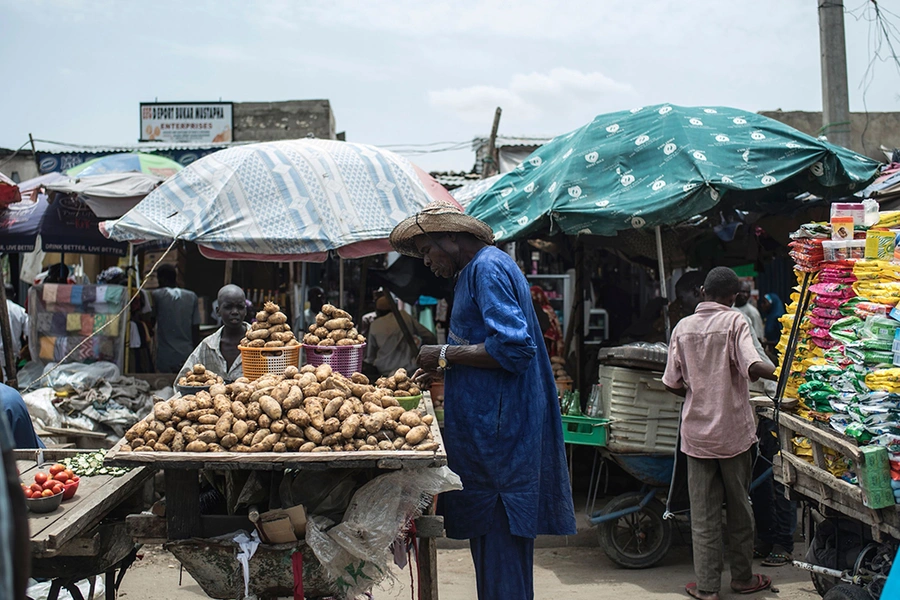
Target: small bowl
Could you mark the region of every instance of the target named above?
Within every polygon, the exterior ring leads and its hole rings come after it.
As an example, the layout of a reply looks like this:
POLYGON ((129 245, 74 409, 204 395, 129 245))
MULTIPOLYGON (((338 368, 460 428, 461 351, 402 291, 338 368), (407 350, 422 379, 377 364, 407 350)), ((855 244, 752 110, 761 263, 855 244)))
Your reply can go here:
POLYGON ((49 513, 59 508, 63 499, 64 492, 48 497, 25 499, 26 505, 29 511, 36 513, 49 513))
POLYGON ((195 394, 201 391, 209 391, 211 386, 189 386, 175 385, 176 389, 182 396, 191 395, 195 394))
POLYGON ((435 417, 438 422, 439 423, 443 423, 444 419, 444 410, 441 408, 436 408, 438 409, 434 409, 435 417))
POLYGON ((406 410, 414 410, 419 407, 420 402, 422 398, 422 394, 408 397, 395 397, 399 404, 406 410))

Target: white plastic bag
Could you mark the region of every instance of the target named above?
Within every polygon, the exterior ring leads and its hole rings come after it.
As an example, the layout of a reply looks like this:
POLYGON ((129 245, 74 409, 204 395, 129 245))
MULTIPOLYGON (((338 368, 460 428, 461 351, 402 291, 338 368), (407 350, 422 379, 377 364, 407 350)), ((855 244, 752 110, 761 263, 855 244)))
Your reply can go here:
POLYGON ((379 476, 363 486, 355 493, 341 523, 331 527, 332 521, 322 517, 311 517, 307 524, 306 542, 346 598, 353 598, 368 591, 388 575, 393 557, 389 547, 412 520, 422 514, 423 509, 430 505, 432 496, 441 492, 462 489, 461 479, 447 467, 440 468, 406 469, 379 476))
MULTIPOLYGON (((102 574, 96 577, 93 595, 89 598, 90 588, 90 583, 87 579, 77 582, 76 586, 85 600, 102 600, 105 596, 105 587, 102 574)), ((26 593, 28 597, 34 600, 47 600, 51 586, 51 581, 47 581, 38 583, 33 579, 29 579, 29 584, 26 593)), ((65 588, 61 588, 58 596, 58 600, 72 600, 72 596, 65 588)))

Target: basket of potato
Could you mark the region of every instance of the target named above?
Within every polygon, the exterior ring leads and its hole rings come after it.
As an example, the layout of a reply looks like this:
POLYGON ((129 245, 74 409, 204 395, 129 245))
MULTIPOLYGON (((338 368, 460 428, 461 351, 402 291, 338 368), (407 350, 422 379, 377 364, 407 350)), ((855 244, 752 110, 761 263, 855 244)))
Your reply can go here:
POLYGON ((334 370, 346 376, 360 371, 365 353, 365 337, 359 333, 349 313, 329 304, 325 304, 317 315, 314 323, 310 324, 308 333, 303 336, 303 345, 306 364, 316 366, 327 363, 334 370))
POLYGON ((381 377, 375 382, 376 388, 390 390, 395 399, 405 408, 412 410, 418 406, 422 398, 422 393, 419 387, 409 378, 408 373, 405 369, 401 368, 389 377, 381 377))
POLYGON ((372 386, 364 375, 355 372, 349 379, 333 371, 328 364, 318 366, 288 367, 282 375, 268 374, 253 382, 244 377, 228 385, 216 383, 210 390, 157 402, 150 415, 127 431, 120 452, 293 452, 436 451, 439 447, 432 434, 433 416, 422 410, 407 410, 400 406, 394 390, 372 386))
POLYGON ((296 338, 285 314, 281 312, 280 307, 272 302, 266 302, 262 310, 256 314, 256 320, 239 345, 242 361, 242 370, 244 377, 254 380, 268 373, 283 373, 288 366, 299 366, 300 343, 296 338))
POLYGON ((223 383, 222 377, 211 371, 207 370, 204 365, 199 363, 194 365, 186 374, 179 378, 176 384, 177 391, 184 395, 190 394, 209 389, 213 385, 217 383, 223 383))

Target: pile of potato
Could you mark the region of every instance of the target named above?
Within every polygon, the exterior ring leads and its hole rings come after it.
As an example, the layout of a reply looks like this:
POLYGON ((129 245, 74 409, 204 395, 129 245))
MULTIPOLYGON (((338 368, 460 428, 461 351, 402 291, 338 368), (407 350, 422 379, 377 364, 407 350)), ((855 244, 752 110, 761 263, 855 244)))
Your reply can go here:
POLYGON ((204 365, 198 363, 193 366, 192 369, 178 380, 177 385, 187 387, 208 387, 218 383, 219 384, 223 383, 222 377, 211 371, 207 370, 204 365))
MULTIPOLYGON (((209 391, 157 402, 151 414, 127 431, 122 451, 193 452, 277 452, 394 451, 400 450, 435 451, 440 447, 434 440, 431 429, 433 417, 421 410, 407 411, 400 407, 393 390, 372 385, 364 375, 355 372, 349 380, 325 364, 318 366, 288 367, 283 375, 266 375, 252 382, 242 377, 230 385, 214 384, 209 391)), ((404 385, 405 372, 392 375, 395 385, 404 385)))
POLYGON ((420 388, 410 379, 406 370, 400 367, 391 377, 382 377, 377 380, 375 384, 377 388, 391 391, 392 395, 397 398, 417 396, 421 394, 420 388))
POLYGON ((572 380, 566 370, 566 362, 564 358, 555 356, 550 358, 554 376, 557 381, 566 380, 572 380))
POLYGON ((260 348, 274 348, 300 345, 293 332, 286 315, 280 311, 280 306, 272 302, 265 302, 263 309, 256 314, 256 321, 251 325, 251 329, 241 341, 240 346, 260 348))
POLYGON ((356 328, 349 313, 329 304, 325 304, 316 317, 315 323, 310 324, 309 331, 303 338, 303 343, 307 345, 330 346, 359 345, 366 342, 365 337, 360 334, 356 328))

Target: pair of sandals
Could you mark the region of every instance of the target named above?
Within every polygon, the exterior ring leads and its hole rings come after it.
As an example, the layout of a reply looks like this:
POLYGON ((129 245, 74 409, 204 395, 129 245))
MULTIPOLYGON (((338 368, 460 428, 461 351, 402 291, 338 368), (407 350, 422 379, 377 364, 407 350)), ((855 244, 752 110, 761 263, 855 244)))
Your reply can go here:
MULTIPOLYGON (((771 587, 772 581, 768 576, 760 574, 754 574, 752 578, 749 587, 736 587, 732 581, 731 589, 738 594, 751 594, 765 590, 771 587)), ((684 588, 688 595, 699 600, 720 600, 719 592, 706 592, 699 590, 696 583, 690 583, 684 588)))

